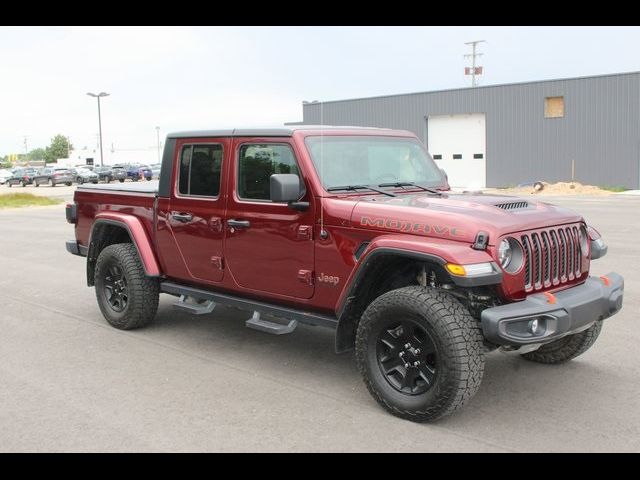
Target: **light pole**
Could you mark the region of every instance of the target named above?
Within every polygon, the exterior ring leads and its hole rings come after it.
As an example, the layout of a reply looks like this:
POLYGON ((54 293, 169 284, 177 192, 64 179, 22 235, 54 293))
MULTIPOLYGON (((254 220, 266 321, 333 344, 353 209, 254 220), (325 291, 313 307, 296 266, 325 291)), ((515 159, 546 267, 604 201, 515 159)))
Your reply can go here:
POLYGON ((158 164, 162 163, 161 162, 160 143, 160 138, 159 134, 160 128, 159 126, 156 126, 157 138, 157 148, 158 160, 158 164))
POLYGON ((88 92, 87 95, 93 97, 97 98, 98 106, 99 128, 99 135, 100 157, 100 165, 103 166, 103 156, 102 141, 101 122, 100 99, 101 97, 105 97, 109 95, 109 93, 103 92, 96 94, 88 92))

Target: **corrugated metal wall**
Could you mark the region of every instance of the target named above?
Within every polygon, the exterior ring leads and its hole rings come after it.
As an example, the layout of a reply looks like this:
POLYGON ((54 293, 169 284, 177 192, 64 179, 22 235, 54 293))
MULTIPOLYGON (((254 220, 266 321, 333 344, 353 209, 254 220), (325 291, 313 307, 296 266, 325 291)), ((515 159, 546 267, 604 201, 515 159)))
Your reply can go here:
POLYGON ((374 126, 410 130, 426 142, 427 123, 426 118, 431 115, 474 113, 486 113, 487 157, 487 186, 506 186, 534 180, 554 181, 569 181, 571 177, 571 162, 575 159, 575 180, 591 184, 640 188, 640 72, 634 73, 472 88, 310 104, 303 104, 303 124, 321 124, 321 107, 323 124, 330 125, 374 126), (544 118, 544 99, 552 96, 564 96, 564 118, 544 118))

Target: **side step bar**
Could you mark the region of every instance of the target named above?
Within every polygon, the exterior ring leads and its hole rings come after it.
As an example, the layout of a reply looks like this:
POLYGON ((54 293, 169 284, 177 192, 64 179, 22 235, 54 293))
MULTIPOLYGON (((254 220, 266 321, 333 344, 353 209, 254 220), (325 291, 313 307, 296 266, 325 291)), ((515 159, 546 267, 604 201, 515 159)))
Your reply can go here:
POLYGON ((189 297, 185 295, 181 295, 178 301, 173 304, 173 307, 178 310, 184 311, 191 314, 197 315, 201 315, 208 314, 212 313, 216 305, 212 300, 207 300, 202 303, 192 303, 188 302, 189 297))
POLYGON ((170 281, 161 282, 160 288, 161 292, 181 296, 189 297, 199 300, 209 300, 217 304, 222 304, 250 311, 256 311, 261 313, 285 318, 291 320, 310 325, 326 327, 336 329, 339 321, 334 317, 317 313, 312 313, 292 308, 249 299, 228 294, 215 292, 178 284, 170 281))
POLYGON ((297 328, 297 320, 290 320, 286 325, 262 319, 260 312, 254 310, 253 316, 245 322, 246 327, 270 334, 280 335, 292 333, 297 328))

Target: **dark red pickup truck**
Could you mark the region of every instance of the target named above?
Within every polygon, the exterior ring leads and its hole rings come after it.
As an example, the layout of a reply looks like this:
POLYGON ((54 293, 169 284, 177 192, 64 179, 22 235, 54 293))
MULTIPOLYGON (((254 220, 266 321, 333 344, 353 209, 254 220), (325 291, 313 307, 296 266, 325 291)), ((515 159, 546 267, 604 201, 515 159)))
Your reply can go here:
POLYGON ((95 288, 99 306, 107 322, 119 329, 143 327, 155 318, 160 292, 177 296, 176 307, 195 314, 211 313, 218 302, 252 312, 246 326, 277 334, 292 332, 298 322, 336 329, 336 351, 355 349, 358 367, 370 392, 381 405, 395 415, 417 421, 432 420, 457 410, 476 393, 483 375, 485 354, 493 349, 516 350, 531 362, 560 363, 584 353, 599 336, 602 320, 621 310, 624 284, 621 275, 589 276, 590 261, 607 253, 600 235, 575 212, 529 199, 450 192, 446 179, 413 133, 385 129, 307 126, 288 128, 184 132, 167 136, 159 184, 79 186, 65 214, 75 228, 76 239, 66 244, 71 253, 87 257, 87 283, 95 288))

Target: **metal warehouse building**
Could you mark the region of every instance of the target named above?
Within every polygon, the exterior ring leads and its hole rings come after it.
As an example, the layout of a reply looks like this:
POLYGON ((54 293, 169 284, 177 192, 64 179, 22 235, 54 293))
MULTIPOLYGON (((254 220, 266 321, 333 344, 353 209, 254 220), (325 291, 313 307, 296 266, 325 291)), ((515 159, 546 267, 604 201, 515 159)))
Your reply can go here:
POLYGON ((640 72, 477 87, 336 101, 303 103, 303 124, 317 124, 385 127, 412 131, 424 142, 440 167, 446 170, 452 186, 469 187, 500 187, 541 180, 551 182, 572 180, 572 170, 575 181, 602 186, 624 186, 630 188, 640 188, 640 72))

